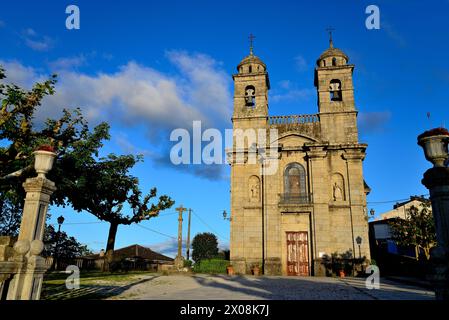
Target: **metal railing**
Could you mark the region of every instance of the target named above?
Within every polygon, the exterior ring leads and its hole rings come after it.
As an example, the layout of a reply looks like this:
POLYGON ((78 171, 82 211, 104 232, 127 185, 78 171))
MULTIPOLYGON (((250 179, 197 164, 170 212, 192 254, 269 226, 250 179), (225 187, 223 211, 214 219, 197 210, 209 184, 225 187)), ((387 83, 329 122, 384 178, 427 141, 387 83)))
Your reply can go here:
POLYGON ((311 198, 310 194, 305 194, 287 193, 283 193, 285 194, 280 194, 280 203, 283 204, 310 204, 311 200, 311 198))
POLYGON ((301 115, 279 116, 270 116, 269 119, 269 124, 272 125, 294 124, 314 123, 319 122, 319 118, 317 114, 314 114, 310 115, 301 115))

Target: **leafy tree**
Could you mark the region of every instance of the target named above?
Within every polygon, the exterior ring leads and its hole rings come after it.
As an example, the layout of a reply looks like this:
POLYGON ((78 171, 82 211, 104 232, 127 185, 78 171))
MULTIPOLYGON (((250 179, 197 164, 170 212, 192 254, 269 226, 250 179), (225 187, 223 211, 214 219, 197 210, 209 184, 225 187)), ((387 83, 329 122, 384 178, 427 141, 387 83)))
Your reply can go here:
POLYGON ((22 184, 26 179, 35 175, 33 164, 34 158, 32 153, 39 145, 48 144, 52 146, 58 154, 53 169, 48 175, 49 179, 55 182, 58 189, 51 197, 51 204, 66 205, 67 195, 72 191, 70 182, 78 177, 79 169, 86 160, 98 155, 98 150, 102 145, 103 140, 109 139, 109 125, 103 123, 90 130, 79 109, 71 110, 63 110, 62 116, 56 120, 49 119, 43 124, 36 125, 33 121, 36 109, 41 106, 41 102, 46 96, 54 94, 54 87, 56 83, 56 75, 52 76, 49 80, 35 84, 31 90, 25 90, 13 84, 6 84, 1 81, 7 77, 0 65, 0 223, 0 234, 17 235, 18 231, 25 193, 22 184))
POLYGON ((57 248, 57 256, 60 258, 73 258, 88 255, 92 253, 87 246, 80 243, 72 236, 68 236, 66 232, 62 231, 58 234, 58 231, 51 225, 47 225, 45 230, 44 237, 44 249, 42 255, 46 257, 54 256, 56 252, 56 246, 57 248))
MULTIPOLYGON (((43 83, 36 83, 30 91, 25 90, 14 85, 0 83, 0 160, 0 208, 1 212, 0 233, 12 234, 17 232, 20 217, 23 207, 24 192, 22 184, 28 177, 35 176, 32 153, 39 145, 48 144, 54 148, 57 154, 53 168, 47 177, 55 183, 58 189, 51 197, 51 204, 62 206, 70 205, 77 211, 87 211, 102 220, 110 222, 111 226, 108 237, 107 252, 110 256, 113 251, 118 225, 137 223, 155 216, 161 211, 172 206, 174 202, 167 196, 160 196, 158 204, 150 204, 150 200, 156 196, 155 188, 142 198, 137 178, 129 174, 129 170, 143 157, 130 155, 118 156, 112 154, 99 159, 99 150, 103 145, 103 141, 110 138, 108 124, 102 123, 90 130, 79 109, 72 111, 64 110, 61 118, 57 120, 48 119, 41 129, 33 123, 33 115, 45 96, 53 94, 57 76, 53 76, 43 83), (122 211, 125 204, 131 211, 131 215, 127 215, 122 211)), ((0 80, 5 78, 4 70, 0 68, 0 80)))
POLYGON ((419 258, 420 249, 424 252, 426 259, 430 260, 430 250, 434 245, 436 241, 436 236, 433 216, 429 208, 429 203, 422 203, 420 211, 416 206, 411 206, 407 211, 407 215, 406 219, 395 219, 389 223, 392 231, 392 236, 398 245, 406 247, 411 246, 415 247, 416 257, 419 258))
POLYGON ((102 158, 97 161, 88 161, 89 164, 84 166, 83 170, 80 175, 72 184, 73 189, 68 198, 74 209, 80 211, 85 210, 94 215, 101 220, 106 221, 110 223, 106 252, 106 255, 111 261, 114 248, 116 235, 119 225, 129 225, 133 223, 137 223, 158 216, 159 212, 171 207, 175 203, 172 199, 165 195, 160 196, 156 204, 150 202, 156 196, 157 192, 156 188, 152 188, 148 194, 142 197, 142 192, 139 187, 139 180, 128 172, 136 163, 142 160, 141 156, 136 157, 131 155, 121 156, 109 155, 106 157, 102 158), (128 210, 123 210, 125 205, 129 207, 128 210))
POLYGON ((214 234, 210 233, 199 233, 193 238, 192 245, 192 257, 195 262, 198 262, 204 259, 210 259, 216 257, 218 253, 218 243, 217 238, 214 234))

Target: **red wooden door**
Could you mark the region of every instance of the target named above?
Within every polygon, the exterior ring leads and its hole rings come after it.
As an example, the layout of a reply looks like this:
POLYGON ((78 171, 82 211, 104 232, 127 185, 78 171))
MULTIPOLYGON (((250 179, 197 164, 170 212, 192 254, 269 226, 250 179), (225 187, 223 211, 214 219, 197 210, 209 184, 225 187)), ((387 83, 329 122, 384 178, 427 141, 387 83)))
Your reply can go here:
POLYGON ((294 276, 309 276, 308 246, 308 232, 286 232, 287 240, 287 274, 294 276))

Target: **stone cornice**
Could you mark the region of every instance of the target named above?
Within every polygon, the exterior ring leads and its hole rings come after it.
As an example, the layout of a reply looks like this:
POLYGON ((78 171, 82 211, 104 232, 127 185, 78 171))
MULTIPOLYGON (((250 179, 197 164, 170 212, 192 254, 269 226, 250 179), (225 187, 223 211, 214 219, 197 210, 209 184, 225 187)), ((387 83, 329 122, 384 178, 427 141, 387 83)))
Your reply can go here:
POLYGON ((306 152, 307 157, 311 159, 323 158, 326 157, 327 153, 327 148, 328 144, 314 145, 305 143, 307 144, 303 145, 308 149, 306 152))
POLYGON ((48 179, 40 177, 36 177, 34 178, 30 178, 25 181, 22 185, 26 192, 41 192, 45 194, 51 195, 53 192, 57 190, 55 183, 48 179))
POLYGON ((364 160, 366 155, 365 151, 367 146, 366 144, 353 144, 355 145, 342 146, 344 150, 344 153, 342 154, 342 158, 349 161, 362 161, 364 160))
POLYGON ((422 184, 424 185, 429 189, 436 187, 447 186, 449 186, 449 168, 443 167, 434 167, 432 168, 427 170, 424 174, 424 176, 422 180, 422 184))

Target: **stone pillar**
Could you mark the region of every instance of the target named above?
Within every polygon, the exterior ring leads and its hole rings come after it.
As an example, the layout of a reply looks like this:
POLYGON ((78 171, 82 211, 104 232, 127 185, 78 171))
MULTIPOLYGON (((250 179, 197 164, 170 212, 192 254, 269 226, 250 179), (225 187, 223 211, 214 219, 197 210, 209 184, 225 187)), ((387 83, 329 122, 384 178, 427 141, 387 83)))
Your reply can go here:
POLYGON ((42 240, 45 227, 46 216, 51 195, 56 189, 55 184, 51 181, 43 177, 32 178, 27 179, 23 186, 26 192, 26 197, 25 202, 18 240, 26 240, 31 242, 36 239, 42 240))
POLYGON ((183 220, 182 215, 183 211, 188 210, 181 205, 180 207, 175 209, 179 212, 178 223, 178 252, 174 262, 175 266, 178 270, 182 269, 184 266, 184 258, 182 255, 182 224, 183 220))
POLYGON ((430 198, 432 205, 432 212, 434 219, 436 232, 437 246, 431 249, 432 274, 430 276, 431 280, 435 287, 436 299, 441 300, 449 300, 449 168, 443 167, 433 167, 425 172, 422 182, 430 192, 430 198))
POLYGON ((43 276, 47 269, 44 259, 39 256, 45 246, 42 242, 48 206, 50 201, 50 197, 56 189, 55 184, 41 175, 35 178, 30 178, 22 185, 27 193, 26 195, 23 213, 18 240, 14 246, 14 261, 18 268, 10 284, 7 296, 7 300, 36 300, 40 299, 43 276))
POLYGON ((19 240, 14 246, 15 254, 14 261, 18 267, 18 268, 10 284, 7 296, 7 300, 39 300, 42 288, 43 276, 48 267, 45 264, 45 259, 39 256, 45 246, 42 241, 36 239, 31 242, 24 240, 19 240))
POLYGON ((311 199, 313 206, 312 212, 310 216, 311 222, 311 234, 309 234, 309 239, 312 240, 311 254, 311 275, 318 276, 325 276, 325 272, 323 268, 323 261, 319 254, 321 252, 325 252, 330 255, 331 253, 329 248, 330 244, 330 239, 331 227, 329 223, 328 186, 330 184, 329 179, 327 164, 325 160, 327 155, 326 145, 320 146, 314 146, 310 145, 307 154, 309 161, 309 175, 311 199), (314 240, 318 238, 320 239, 318 244, 314 240))

